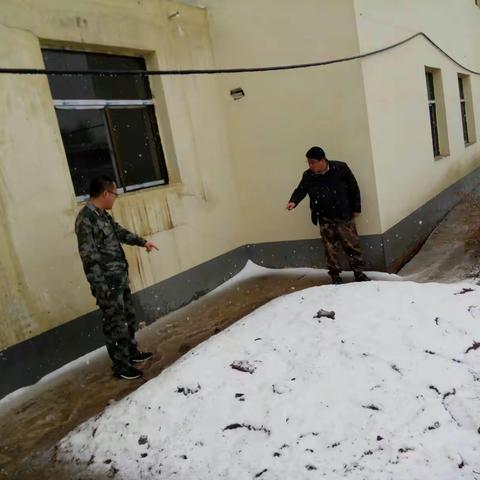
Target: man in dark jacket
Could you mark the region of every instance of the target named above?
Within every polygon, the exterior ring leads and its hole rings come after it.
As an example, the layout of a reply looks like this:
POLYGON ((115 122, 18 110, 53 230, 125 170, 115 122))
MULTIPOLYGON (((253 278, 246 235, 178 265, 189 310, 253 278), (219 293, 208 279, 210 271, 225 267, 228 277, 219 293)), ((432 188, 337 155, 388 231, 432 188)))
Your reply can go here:
POLYGON ((313 147, 306 153, 309 167, 304 173, 300 183, 293 193, 287 206, 287 210, 293 210, 304 198, 308 194, 310 198, 311 217, 314 224, 319 224, 321 235, 324 245, 329 273, 334 284, 342 283, 337 244, 340 242, 347 256, 356 281, 368 281, 369 279, 363 271, 365 265, 360 249, 358 235, 354 220, 361 213, 361 204, 360 193, 356 179, 345 162, 327 160, 323 149, 319 147, 313 147))
POLYGON ((112 360, 114 374, 125 379, 134 379, 142 376, 142 372, 131 365, 144 362, 152 357, 151 352, 140 352, 135 341, 135 332, 138 326, 129 286, 128 265, 121 243, 143 247, 149 252, 154 249, 158 249, 154 244, 125 229, 115 222, 107 211, 112 209, 117 195, 115 182, 107 176, 99 176, 92 181, 90 187, 90 200, 78 214, 75 225, 79 251, 87 279, 90 283, 91 291, 103 313, 103 330, 106 341, 107 350, 112 360))

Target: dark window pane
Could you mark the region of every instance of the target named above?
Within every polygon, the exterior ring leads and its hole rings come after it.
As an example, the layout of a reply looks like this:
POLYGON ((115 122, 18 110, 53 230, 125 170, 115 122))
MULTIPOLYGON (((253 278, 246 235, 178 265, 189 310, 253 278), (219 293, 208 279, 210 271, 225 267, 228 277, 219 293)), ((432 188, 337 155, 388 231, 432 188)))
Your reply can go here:
POLYGON ((115 154, 118 164, 119 174, 123 181, 124 187, 139 188, 144 184, 163 180, 167 182, 164 159, 156 124, 153 107, 143 107, 127 108, 123 107, 106 109, 115 154))
POLYGON ((465 144, 469 144, 468 126, 467 119, 466 106, 464 101, 462 102, 461 103, 461 109, 462 121, 464 140, 465 144))
MULTIPOLYGON (((95 99, 93 78, 88 76, 47 76, 53 99, 95 99)), ((75 54, 64 52, 47 50, 43 50, 43 55, 46 68, 54 70, 88 70, 88 66, 86 56, 82 54, 75 54)))
POLYGON ((437 119, 436 108, 434 104, 430 104, 429 109, 431 128, 433 151, 435 157, 440 156, 439 138, 438 135, 437 119))
POLYGON ((426 72, 426 78, 428 95, 428 99, 432 101, 435 100, 434 82, 433 73, 431 72, 426 72))
POLYGON ((92 178, 103 173, 116 179, 110 153, 105 118, 103 110, 67 110, 57 109, 57 114, 63 142, 67 157, 75 192, 77 196, 88 194, 89 184, 92 178))
POLYGON ((465 99, 464 94, 464 89, 463 78, 459 77, 458 79, 459 87, 460 98, 463 100, 465 99))
MULTIPOLYGON (((102 99, 106 100, 113 99, 119 100, 126 99, 151 99, 151 94, 147 78, 140 76, 99 76, 77 75, 68 76, 62 75, 49 75, 48 79, 52 93, 53 99, 102 99)), ((111 55, 46 49, 42 51, 46 68, 57 70, 120 70, 125 71, 146 69, 144 60, 141 58, 111 55)))

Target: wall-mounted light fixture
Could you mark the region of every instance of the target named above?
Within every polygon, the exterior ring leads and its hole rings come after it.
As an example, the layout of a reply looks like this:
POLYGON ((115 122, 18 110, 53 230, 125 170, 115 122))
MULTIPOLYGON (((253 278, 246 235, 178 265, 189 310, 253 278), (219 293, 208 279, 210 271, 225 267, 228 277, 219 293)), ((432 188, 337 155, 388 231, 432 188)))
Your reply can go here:
POLYGON ((235 88, 230 91, 230 94, 234 100, 238 100, 242 99, 245 95, 245 94, 242 88, 235 88))

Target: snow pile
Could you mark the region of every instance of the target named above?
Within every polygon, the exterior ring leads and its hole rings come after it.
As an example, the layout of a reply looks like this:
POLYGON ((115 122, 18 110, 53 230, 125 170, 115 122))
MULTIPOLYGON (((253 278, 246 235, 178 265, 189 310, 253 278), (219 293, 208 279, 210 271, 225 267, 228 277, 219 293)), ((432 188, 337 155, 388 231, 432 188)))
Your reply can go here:
MULTIPOLYGON (((105 346, 84 355, 41 378, 35 384, 20 388, 0 399, 0 415, 8 415, 10 411, 22 404, 30 401, 36 398, 46 391, 56 388, 71 377, 79 376, 85 376, 85 367, 94 368, 101 362, 107 362, 109 370, 111 363, 105 346)), ((187 308, 207 298, 212 298, 229 290, 234 289, 239 290, 242 283, 253 280, 260 281, 265 277, 288 277, 294 275, 298 278, 307 277, 318 280, 319 284, 331 282, 327 270, 312 268, 295 268, 273 269, 260 266, 248 260, 240 272, 204 296, 191 302, 188 306, 182 308, 187 308)), ((397 281, 402 279, 399 275, 380 272, 367 272, 373 280, 397 281)), ((136 338, 142 342, 142 338, 152 334, 151 330, 155 326, 151 325, 137 332, 136 338)), ((349 272, 342 272, 342 278, 346 281, 353 281, 353 274, 349 272)), ((168 320, 168 316, 160 318, 158 321, 168 320)), ((292 290, 296 289, 292 285, 292 290)))
POLYGON ((480 471, 480 347, 480 295, 467 284, 445 285, 404 282, 373 282, 361 284, 317 287, 278 298, 196 348, 157 377, 69 434, 56 447, 56 461, 73 468, 72 478, 159 479, 205 480, 216 479, 344 479, 474 479, 480 471))

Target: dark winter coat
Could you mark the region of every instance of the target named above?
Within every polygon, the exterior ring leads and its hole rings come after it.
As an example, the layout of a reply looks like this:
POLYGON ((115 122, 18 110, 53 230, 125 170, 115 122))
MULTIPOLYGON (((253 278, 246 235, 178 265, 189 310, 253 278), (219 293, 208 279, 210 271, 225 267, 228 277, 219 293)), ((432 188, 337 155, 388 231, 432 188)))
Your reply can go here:
POLYGON ((361 201, 359 188, 355 177, 346 163, 338 161, 328 161, 329 170, 325 173, 315 173, 310 170, 305 171, 300 183, 293 193, 290 200, 297 206, 304 198, 308 194, 310 198, 310 204, 312 221, 315 225, 330 222, 339 223, 351 221, 353 217, 353 213, 361 213, 361 201))

